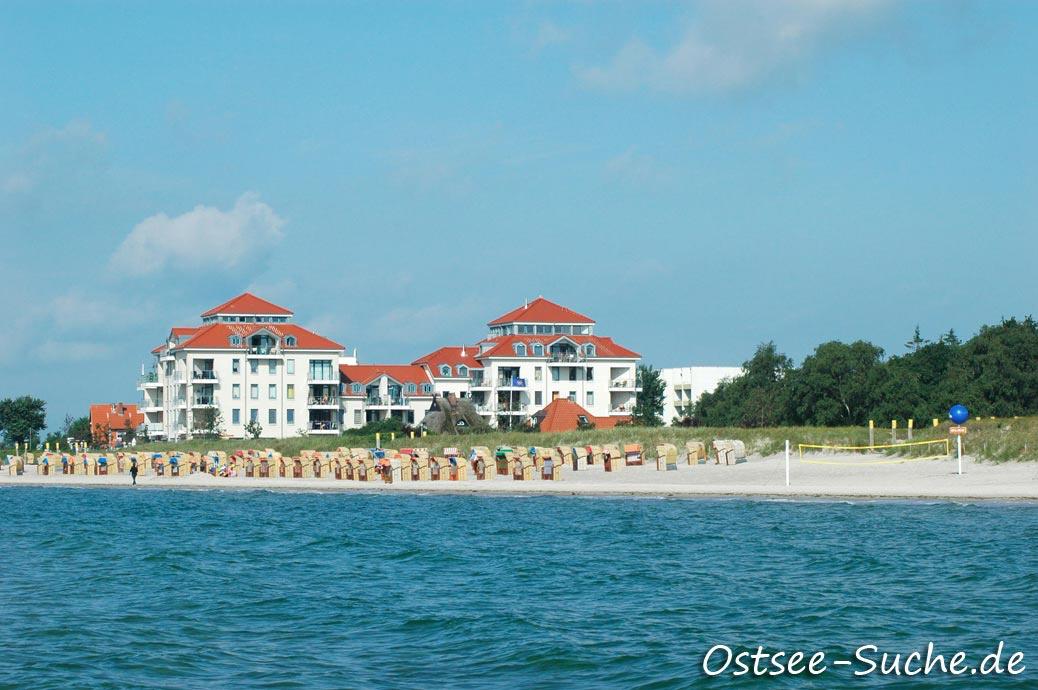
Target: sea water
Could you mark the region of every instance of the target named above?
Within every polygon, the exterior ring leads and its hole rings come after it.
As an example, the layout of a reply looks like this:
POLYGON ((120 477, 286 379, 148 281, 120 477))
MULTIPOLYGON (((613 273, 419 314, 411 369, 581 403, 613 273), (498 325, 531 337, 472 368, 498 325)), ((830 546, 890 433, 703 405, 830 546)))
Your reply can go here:
MULTIPOLYGON (((621 499, 610 498, 312 493, 213 490, 0 488, 0 688, 468 688, 903 687, 906 679, 873 675, 859 680, 835 669, 819 679, 704 677, 702 655, 715 643, 739 649, 818 650, 845 657, 863 643, 906 653, 933 641, 941 651, 963 650, 978 658, 1000 642, 1027 654, 1025 674, 985 679, 983 686, 1038 688, 1038 506, 1027 504, 621 499)), ((917 676, 909 687, 973 687, 977 679, 917 676)))

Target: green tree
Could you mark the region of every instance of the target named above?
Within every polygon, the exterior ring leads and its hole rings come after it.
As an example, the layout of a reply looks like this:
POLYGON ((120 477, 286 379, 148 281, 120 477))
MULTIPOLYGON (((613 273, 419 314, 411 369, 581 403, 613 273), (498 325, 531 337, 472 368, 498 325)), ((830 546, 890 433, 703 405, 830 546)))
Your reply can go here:
POLYGON ((219 409, 213 406, 208 406, 200 409, 193 414, 193 418, 194 434, 207 439, 215 439, 220 437, 223 432, 223 422, 221 413, 219 409))
POLYGON ((695 405, 694 418, 696 424, 711 426, 731 426, 754 427, 776 426, 787 422, 789 404, 788 381, 793 365, 789 357, 779 352, 773 342, 759 344, 752 358, 743 363, 743 373, 739 376, 721 382, 713 392, 703 394, 695 405))
POLYGON ((977 335, 963 346, 963 360, 957 373, 961 381, 961 401, 979 414, 1001 416, 1024 415, 1038 412, 1038 324, 1029 316, 1021 321, 1014 318, 1002 321, 998 326, 984 326, 977 335))
POLYGON ((245 432, 250 435, 254 439, 258 439, 262 433, 263 428, 257 420, 250 420, 244 427, 245 432))
POLYGON ((0 429, 7 444, 19 443, 32 445, 44 429, 46 416, 45 411, 46 404, 43 400, 29 396, 22 396, 17 398, 9 398, 0 400, 0 429))
POLYGON ((665 385, 659 371, 649 365, 639 365, 637 371, 638 386, 642 388, 637 394, 636 402, 632 414, 632 421, 637 425, 641 426, 654 427, 663 425, 663 416, 665 385))
POLYGON ((812 355, 808 356, 792 378, 790 390, 793 416, 796 422, 821 426, 866 424, 871 409, 874 405, 876 388, 882 381, 882 349, 862 340, 847 344, 835 340, 818 346, 812 355))
POLYGON ((64 439, 72 438, 78 441, 89 442, 92 436, 89 417, 85 416, 72 420, 68 417, 66 419, 67 426, 64 439))

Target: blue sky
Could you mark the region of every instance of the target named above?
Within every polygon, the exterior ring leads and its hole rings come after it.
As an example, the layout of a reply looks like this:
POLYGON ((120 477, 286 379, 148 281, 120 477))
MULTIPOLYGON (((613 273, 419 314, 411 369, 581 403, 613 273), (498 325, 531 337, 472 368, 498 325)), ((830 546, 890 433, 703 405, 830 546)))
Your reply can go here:
POLYGON ((599 327, 658 366, 740 363, 765 339, 799 360, 822 340, 866 338, 897 354, 918 322, 926 337, 954 328, 964 336, 1001 317, 1033 313, 1038 234, 1038 4, 1026 2, 891 2, 884 0, 750 0, 682 3, 151 3, 0 3, 0 244, 7 330, 0 344, 0 396, 32 393, 48 400, 51 425, 93 401, 135 400, 134 375, 172 325, 193 325, 202 311, 247 288, 295 310, 299 321, 358 350, 363 361, 408 361, 442 344, 471 342, 484 334, 486 321, 539 294, 590 314, 599 327))

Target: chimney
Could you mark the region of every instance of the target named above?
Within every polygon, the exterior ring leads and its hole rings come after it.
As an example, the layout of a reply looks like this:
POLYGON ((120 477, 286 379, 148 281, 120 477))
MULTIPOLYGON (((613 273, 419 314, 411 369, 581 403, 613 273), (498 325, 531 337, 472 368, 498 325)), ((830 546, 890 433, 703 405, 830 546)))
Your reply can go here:
POLYGON ((461 350, 461 354, 460 352, 462 358, 466 357, 466 351, 465 346, 462 346, 461 350))

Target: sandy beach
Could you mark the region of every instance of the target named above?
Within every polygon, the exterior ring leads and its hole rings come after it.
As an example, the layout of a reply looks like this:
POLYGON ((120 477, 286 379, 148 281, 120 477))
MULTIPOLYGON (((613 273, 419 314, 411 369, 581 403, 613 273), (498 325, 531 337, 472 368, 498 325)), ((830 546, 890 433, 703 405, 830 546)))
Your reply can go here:
MULTIPOLYGON (((444 493, 675 496, 728 497, 751 496, 848 498, 1038 500, 1038 464, 1024 462, 993 464, 963 458, 963 475, 958 475, 955 459, 868 465, 809 464, 794 457, 790 463, 790 487, 785 486, 785 461, 780 454, 730 466, 718 465, 679 466, 678 471, 658 472, 654 466, 631 467, 609 474, 598 467, 578 472, 565 469, 561 481, 515 481, 505 476, 486 481, 396 481, 392 483, 323 479, 216 477, 200 473, 179 477, 139 476, 137 485, 143 488, 240 489, 444 493)), ((40 476, 28 473, 20 476, 0 475, 0 486, 47 486, 110 487, 130 485, 128 475, 93 476, 77 475, 40 476)), ((846 458, 849 463, 861 458, 846 458)))

